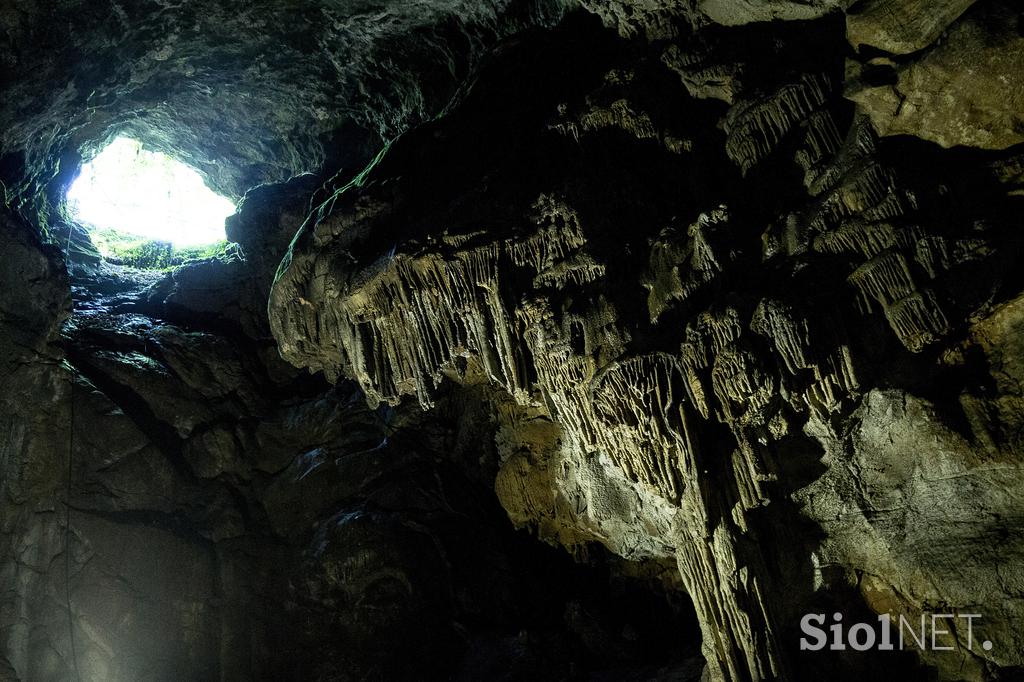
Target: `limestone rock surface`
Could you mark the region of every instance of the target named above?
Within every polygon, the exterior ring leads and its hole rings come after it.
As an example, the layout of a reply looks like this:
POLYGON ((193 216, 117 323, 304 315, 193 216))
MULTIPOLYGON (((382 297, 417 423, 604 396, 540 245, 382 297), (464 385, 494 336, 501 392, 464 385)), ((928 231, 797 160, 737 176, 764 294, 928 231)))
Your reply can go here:
POLYGON ((927 48, 961 15, 974 4, 974 0, 946 0, 938 2, 921 2, 917 0, 869 0, 853 7, 847 17, 847 37, 851 45, 857 48, 868 46, 895 55, 909 54, 927 48))
MULTIPOLYGON (((881 74, 872 79, 868 68, 851 86, 849 95, 870 117, 877 130, 884 135, 912 135, 949 147, 961 145, 986 149, 1005 149, 1024 142, 1024 119, 1020 116, 1024 106, 1024 40, 1019 31, 1019 9, 998 3, 977 5, 952 25, 943 39, 906 61, 876 68, 881 74)), ((908 49, 897 44, 888 44, 886 39, 877 42, 898 52, 908 49)), ((912 31, 923 40, 935 33, 933 29, 912 31)), ((855 32, 850 40, 860 40, 855 32)))
POLYGON ((1020 9, 1010 0, 919 2, 912 0, 661 0, 345 2, 66 2, 0 6, 0 680, 643 680, 1016 680, 1022 668, 1024 321, 1020 9), (119 133, 188 161, 238 204, 222 254, 158 272, 104 261, 63 197, 82 161, 119 133), (805 613, 843 613, 846 622, 945 610, 981 614, 970 640, 959 628, 929 652, 801 651, 799 622, 805 613))

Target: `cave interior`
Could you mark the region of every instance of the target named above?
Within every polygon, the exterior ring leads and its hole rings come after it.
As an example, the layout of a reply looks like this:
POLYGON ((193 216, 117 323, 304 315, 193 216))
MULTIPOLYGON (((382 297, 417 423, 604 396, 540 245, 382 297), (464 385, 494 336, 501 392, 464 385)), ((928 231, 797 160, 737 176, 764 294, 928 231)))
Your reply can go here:
POLYGON ((0 682, 539 680, 752 682, 766 680, 1024 680, 1024 49, 1024 11, 1015 0, 316 0, 0 0, 0 666, 0 682), (842 646, 806 647, 805 614, 822 614, 824 624, 877 624, 881 615, 928 627, 928 646, 864 647, 850 629, 842 646), (95 163, 116 150, 165 174, 123 177, 101 191, 126 202, 127 233, 83 212, 95 163), (192 233, 182 218, 210 201, 209 236, 192 233), (192 169, 172 183, 172 161, 192 169), (164 203, 140 204, 148 188, 164 203))

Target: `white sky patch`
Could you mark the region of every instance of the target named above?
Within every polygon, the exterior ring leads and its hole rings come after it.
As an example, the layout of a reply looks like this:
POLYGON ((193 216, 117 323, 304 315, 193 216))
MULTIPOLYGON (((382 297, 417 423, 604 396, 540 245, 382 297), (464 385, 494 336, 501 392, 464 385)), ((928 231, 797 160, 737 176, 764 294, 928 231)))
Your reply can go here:
POLYGON ((72 212, 80 222, 100 228, 109 228, 125 233, 172 243, 175 247, 204 246, 225 240, 224 219, 235 211, 234 203, 209 189, 194 169, 162 153, 143 150, 140 142, 120 136, 114 140, 83 168, 66 195, 72 212))

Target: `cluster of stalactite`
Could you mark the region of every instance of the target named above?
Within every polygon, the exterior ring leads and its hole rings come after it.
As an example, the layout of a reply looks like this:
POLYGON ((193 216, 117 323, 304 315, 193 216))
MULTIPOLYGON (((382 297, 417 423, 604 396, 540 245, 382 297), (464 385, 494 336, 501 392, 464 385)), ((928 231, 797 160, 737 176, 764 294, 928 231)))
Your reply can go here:
MULTIPOLYGON (((285 357, 294 363, 355 378, 372 404, 414 396, 425 409, 433 406, 439 386, 449 380, 494 389, 495 420, 521 436, 498 441, 506 460, 495 487, 516 522, 546 524, 561 513, 558 486, 588 459, 607 458, 640 493, 655 496, 678 511, 671 524, 649 526, 659 546, 671 548, 704 630, 704 653, 716 677, 732 681, 786 677, 788 664, 779 644, 778 611, 784 606, 756 539, 749 515, 772 502, 772 484, 779 479, 774 447, 812 419, 827 421, 860 396, 864 381, 857 347, 846 332, 852 316, 882 314, 897 340, 914 354, 947 335, 951 326, 935 283, 955 264, 958 246, 917 220, 917 198, 877 155, 878 138, 863 118, 837 117, 838 88, 829 74, 809 72, 748 94, 743 87, 744 65, 699 52, 676 46, 664 51, 663 62, 679 75, 691 96, 723 100, 723 155, 743 177, 782 151, 801 173, 807 202, 764 228, 754 254, 749 253, 749 225, 738 224, 729 205, 710 207, 684 228, 674 221, 648 240, 641 282, 647 293, 646 316, 652 325, 676 324, 659 350, 635 351, 622 307, 604 280, 611 266, 590 243, 580 208, 554 190, 539 195, 509 235, 493 238, 486 226, 399 245, 368 258, 360 245, 386 207, 394 187, 383 182, 337 194, 299 235, 273 289, 271 322, 285 357), (713 295, 719 286, 742 277, 752 263, 808 267, 829 258, 846 265, 833 269, 833 300, 754 289, 724 299, 713 295), (531 419, 555 425, 546 443, 561 455, 521 457, 519 452, 531 419), (724 425, 732 440, 709 447, 701 438, 708 424, 724 425)), ((602 105, 596 97, 573 116, 561 104, 548 129, 579 142, 594 131, 619 130, 640 141, 658 140, 671 152, 692 151, 627 97, 602 105)), ((585 501, 575 498, 568 518, 583 518, 585 501)))

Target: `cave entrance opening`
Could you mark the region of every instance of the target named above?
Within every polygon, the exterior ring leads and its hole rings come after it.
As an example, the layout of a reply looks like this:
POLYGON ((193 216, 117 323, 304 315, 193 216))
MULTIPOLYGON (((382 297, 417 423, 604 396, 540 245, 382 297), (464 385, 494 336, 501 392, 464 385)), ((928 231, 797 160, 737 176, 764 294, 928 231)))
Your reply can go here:
POLYGON ((70 218, 89 232, 90 239, 102 256, 110 261, 144 267, 163 267, 194 257, 214 255, 225 246, 224 220, 235 211, 234 202, 210 189, 195 169, 165 154, 144 149, 140 141, 126 137, 117 137, 82 167, 66 194, 70 218))

